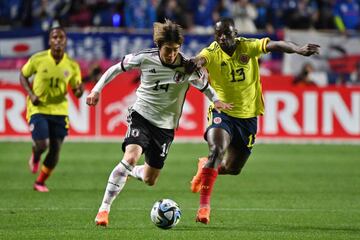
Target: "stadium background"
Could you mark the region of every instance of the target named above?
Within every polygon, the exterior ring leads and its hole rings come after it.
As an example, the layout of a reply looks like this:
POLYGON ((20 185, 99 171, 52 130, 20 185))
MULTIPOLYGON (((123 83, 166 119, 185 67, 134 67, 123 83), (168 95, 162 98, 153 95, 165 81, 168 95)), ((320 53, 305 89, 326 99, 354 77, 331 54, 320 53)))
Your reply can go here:
MULTIPOLYGON (((212 22, 222 16, 230 16, 235 19, 240 36, 257 38, 267 36, 275 40, 287 40, 303 44, 309 42, 318 43, 321 47, 320 55, 310 58, 293 55, 269 54, 261 57, 261 72, 267 113, 260 119, 258 140, 303 141, 360 142, 360 43, 359 26, 360 18, 359 1, 304 1, 227 0, 177 1, 173 0, 159 1, 106 1, 102 0, 74 1, 67 0, 47 1, 1 1, 0 22, 0 139, 23 139, 29 137, 25 116, 25 95, 19 84, 19 70, 30 55, 47 47, 47 31, 53 24, 59 24, 67 28, 68 34, 68 43, 67 52, 80 63, 83 79, 86 83, 87 91, 80 101, 70 97, 70 112, 71 130, 69 139, 117 139, 126 132, 126 109, 134 100, 134 90, 138 83, 139 72, 135 71, 124 74, 119 81, 113 81, 103 94, 101 104, 95 108, 88 108, 85 104, 85 96, 99 77, 108 67, 121 59, 125 54, 149 47, 153 47, 151 26, 154 21, 160 21, 167 17, 182 24, 187 32, 182 51, 189 56, 193 56, 212 41, 212 22)), ((200 139, 206 126, 206 114, 207 101, 196 91, 191 90, 185 105, 184 112, 177 134, 179 140, 200 139)))
POLYGON ((0 0, 0 239, 205 239, 274 239, 278 240, 305 239, 359 239, 360 229, 359 157, 360 129, 360 66, 359 1, 311 0, 237 0, 133 0, 129 1, 93 0, 0 0), (189 93, 176 139, 184 142, 173 144, 164 170, 157 185, 151 188, 132 180, 128 181, 126 189, 113 204, 109 227, 105 229, 96 228, 93 221, 98 209, 109 172, 122 156, 120 145, 126 128, 125 121, 126 107, 134 101, 134 92, 140 75, 136 70, 124 74, 105 88, 99 106, 90 109, 85 103, 85 97, 104 70, 127 53, 153 46, 151 35, 152 22, 166 17, 181 23, 187 32, 183 51, 191 57, 212 41, 212 23, 218 16, 236 17, 241 36, 291 40, 300 43, 314 42, 321 45, 320 56, 308 58, 277 54, 265 55, 261 61, 261 72, 267 111, 260 121, 257 141, 273 144, 256 144, 252 155, 239 177, 219 176, 214 191, 211 225, 199 225, 194 219, 198 204, 198 195, 189 192, 189 182, 195 172, 197 158, 207 153, 207 144, 201 139, 206 123, 206 100, 194 90, 189 93), (68 53, 80 63, 87 91, 79 102, 70 95, 70 110, 71 130, 62 150, 59 165, 49 183, 50 193, 43 195, 31 189, 35 176, 29 173, 27 163, 31 149, 30 137, 25 117, 25 94, 19 84, 19 70, 32 53, 47 48, 47 31, 52 24, 57 22, 66 27, 68 34, 68 53), (149 217, 150 208, 156 200, 167 197, 178 201, 182 211, 182 219, 177 227, 169 231, 162 231, 153 226, 149 217))

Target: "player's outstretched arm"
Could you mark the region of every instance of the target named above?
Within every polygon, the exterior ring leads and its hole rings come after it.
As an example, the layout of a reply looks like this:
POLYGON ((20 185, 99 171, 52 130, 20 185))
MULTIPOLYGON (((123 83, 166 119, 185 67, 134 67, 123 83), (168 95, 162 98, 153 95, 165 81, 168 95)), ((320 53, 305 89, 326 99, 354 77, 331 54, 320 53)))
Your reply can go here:
POLYGON ((93 88, 91 91, 91 93, 87 96, 86 101, 86 103, 90 106, 95 106, 98 102, 100 93, 104 86, 110 82, 119 74, 123 72, 121 66, 121 62, 117 64, 112 66, 102 75, 97 83, 93 88))
POLYGON ((206 62, 206 59, 202 56, 198 55, 194 60, 195 63, 198 69, 200 69, 200 68, 205 66, 206 62))
POLYGON ((310 56, 315 54, 319 54, 319 50, 320 46, 319 45, 310 43, 302 46, 298 46, 298 45, 292 42, 286 41, 270 41, 267 45, 266 47, 268 52, 276 52, 295 53, 305 56, 310 56))

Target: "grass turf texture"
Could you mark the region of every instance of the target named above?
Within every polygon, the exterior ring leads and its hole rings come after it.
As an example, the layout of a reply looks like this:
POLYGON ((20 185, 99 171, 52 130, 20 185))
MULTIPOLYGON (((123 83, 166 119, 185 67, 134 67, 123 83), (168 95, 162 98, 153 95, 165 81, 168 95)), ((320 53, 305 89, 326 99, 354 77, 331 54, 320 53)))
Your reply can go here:
POLYGON ((189 192, 189 182, 196 169, 197 157, 207 154, 206 144, 174 144, 171 148, 165 167, 156 186, 149 187, 134 179, 129 180, 123 191, 114 202, 110 216, 110 224, 108 228, 96 227, 94 221, 109 174, 122 155, 119 143, 83 143, 65 142, 58 167, 47 183, 50 193, 39 193, 32 190, 32 185, 35 178, 29 171, 27 165, 31 147, 31 143, 0 142, 0 239, 184 239, 188 240, 205 239, 282 239, 286 240, 295 239, 360 239, 360 168, 359 145, 273 145, 257 144, 252 155, 240 176, 220 176, 216 182, 212 202, 212 212, 210 225, 203 225, 194 221, 199 199, 199 195, 189 192), (178 202, 182 210, 182 218, 178 226, 170 230, 160 230, 151 223, 149 215, 153 203, 160 198, 170 198, 178 202))

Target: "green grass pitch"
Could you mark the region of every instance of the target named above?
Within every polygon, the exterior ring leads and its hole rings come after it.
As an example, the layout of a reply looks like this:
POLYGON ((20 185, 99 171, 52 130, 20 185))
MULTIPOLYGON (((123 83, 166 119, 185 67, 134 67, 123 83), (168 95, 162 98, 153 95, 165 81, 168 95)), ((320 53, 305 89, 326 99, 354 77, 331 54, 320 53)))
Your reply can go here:
POLYGON ((32 190, 32 186, 35 176, 28 171, 27 162, 30 153, 31 143, 0 142, 0 239, 128 239, 182 239, 186 240, 209 239, 241 239, 245 240, 258 239, 288 240, 293 239, 325 239, 338 240, 360 239, 360 151, 358 145, 303 145, 257 144, 251 157, 240 175, 236 176, 220 176, 216 182, 213 196, 211 221, 209 226, 194 222, 195 214, 198 206, 199 196, 189 191, 189 182, 196 169, 197 157, 207 154, 207 145, 198 143, 176 143, 171 147, 169 157, 156 186, 150 187, 134 179, 130 179, 122 192, 114 202, 110 216, 110 225, 106 228, 95 226, 94 219, 101 201, 109 173, 122 157, 120 143, 87 143, 65 142, 62 150, 60 163, 48 182, 50 193, 39 193, 32 190), (151 223, 149 215, 153 203, 160 198, 170 198, 178 202, 182 210, 182 219, 176 227, 170 230, 160 230, 151 223))

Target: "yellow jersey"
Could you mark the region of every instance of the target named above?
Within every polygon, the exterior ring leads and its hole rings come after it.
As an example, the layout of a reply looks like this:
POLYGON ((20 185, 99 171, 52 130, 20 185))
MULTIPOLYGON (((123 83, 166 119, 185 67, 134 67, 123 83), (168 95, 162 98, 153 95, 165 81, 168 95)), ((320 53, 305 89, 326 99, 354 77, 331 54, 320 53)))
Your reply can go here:
POLYGON ((37 53, 32 56, 21 69, 23 75, 28 78, 34 75, 32 85, 32 89, 35 95, 39 96, 40 104, 36 106, 33 105, 29 97, 27 97, 27 119, 29 120, 32 115, 38 113, 53 115, 68 115, 68 104, 66 96, 68 89, 68 84, 73 89, 81 83, 81 76, 79 64, 71 58, 65 53, 61 60, 57 65, 49 50, 45 50, 37 53))
POLYGON ((270 40, 269 38, 255 39, 248 39, 240 37, 235 39, 238 43, 238 44, 236 49, 232 56, 227 55, 215 40, 209 47, 203 49, 203 50, 198 54, 206 59, 206 67, 209 73, 209 81, 211 85, 215 90, 220 100, 227 103, 233 103, 233 108, 229 110, 222 110, 228 115, 239 118, 249 118, 264 114, 264 104, 260 79, 258 59, 263 53, 266 53, 266 45, 270 40))

